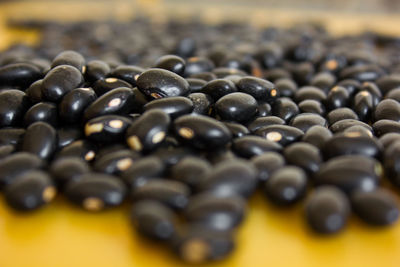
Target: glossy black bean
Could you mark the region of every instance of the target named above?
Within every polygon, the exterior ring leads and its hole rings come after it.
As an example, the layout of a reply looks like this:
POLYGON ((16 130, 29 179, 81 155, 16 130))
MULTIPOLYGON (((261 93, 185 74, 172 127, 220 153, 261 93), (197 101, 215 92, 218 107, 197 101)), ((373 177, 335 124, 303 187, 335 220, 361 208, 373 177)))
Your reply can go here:
POLYGON ((93 83, 92 87, 95 92, 97 96, 101 96, 109 92, 114 89, 122 87, 129 88, 133 87, 132 86, 131 84, 123 80, 113 77, 107 77, 109 78, 100 79, 93 83))
POLYGON ((372 95, 368 92, 366 91, 360 91, 355 95, 354 100, 353 109, 357 114, 360 120, 365 122, 369 121, 372 117, 373 111, 373 99, 372 95))
POLYGON ((13 183, 18 175, 20 175, 31 170, 43 168, 45 164, 43 160, 33 154, 25 152, 19 152, 12 154, 7 157, 3 158, 0 162, 0 190, 7 186, 13 183))
POLYGON ((253 163, 256 168, 258 172, 257 176, 259 181, 264 181, 268 180, 275 171, 281 168, 285 165, 285 161, 284 157, 280 154, 276 152, 267 152, 260 155, 251 158, 251 162, 253 163))
POLYGON ((8 90, 0 91, 0 128, 19 125, 26 111, 30 107, 30 102, 28 98, 25 93, 19 90, 12 89, 8 90))
POLYGON ((75 51, 67 50, 58 54, 53 60, 50 68, 54 68, 61 65, 69 65, 74 67, 84 74, 85 70, 85 59, 82 55, 75 51))
POLYGON ((8 144, 6 145, 0 145, 0 159, 2 159, 12 154, 16 149, 14 145, 8 144))
POLYGON ((327 118, 329 125, 331 125, 338 121, 346 119, 349 119, 358 120, 358 116, 357 115, 352 109, 345 107, 341 108, 338 108, 331 111, 327 114, 327 118))
POLYGON ((201 79, 208 82, 213 80, 217 79, 217 76, 212 72, 199 72, 201 73, 196 73, 192 74, 187 78, 190 78, 201 79))
POLYGON ((250 77, 248 76, 240 79, 237 85, 238 89, 242 92, 251 95, 258 100, 262 100, 271 103, 275 102, 275 101, 279 96, 279 92, 276 88, 274 84, 269 81, 262 79, 254 77, 250 77))
POLYGON ((248 128, 251 132, 255 132, 257 129, 268 126, 275 125, 281 125, 285 124, 285 121, 279 117, 275 116, 267 116, 265 117, 259 117, 254 120, 248 124, 248 128))
POLYGON ((43 79, 42 86, 42 94, 45 99, 52 102, 59 102, 65 94, 74 89, 79 87, 83 83, 84 79, 80 71, 74 67, 67 65, 61 65, 56 67, 49 71, 43 79))
POLYGON ((55 103, 49 102, 40 102, 27 109, 29 110, 25 113, 23 121, 24 121, 24 125, 27 126, 31 125, 32 123, 40 121, 48 123, 53 126, 57 126, 58 122, 59 124, 58 117, 58 111, 57 106, 55 103))
POLYGON ((149 200, 154 200, 162 203, 174 209, 180 210, 186 207, 189 201, 190 189, 188 186, 181 182, 177 181, 162 179, 151 179, 141 186, 134 188, 132 192, 132 198, 134 201, 149 200))
POLYGON ((158 158, 154 156, 150 156, 138 159, 134 163, 127 169, 121 172, 121 176, 123 180, 129 187, 129 188, 133 188, 141 186, 145 184, 148 180, 156 178, 163 177, 165 170, 165 164, 158 158))
POLYGON ((344 119, 339 121, 338 121, 333 124, 329 127, 329 130, 333 133, 337 133, 342 132, 346 129, 355 125, 362 126, 371 131, 372 131, 372 127, 365 123, 364 122, 352 119, 344 119))
POLYGON ((156 99, 166 97, 186 95, 189 91, 189 83, 184 79, 178 75, 170 71, 156 68, 145 71, 137 77, 137 86, 140 91, 151 98, 156 99))
POLYGON ((310 86, 306 86, 299 88, 299 90, 295 93, 294 98, 297 103, 300 103, 301 101, 308 100, 315 100, 320 102, 324 102, 325 101, 327 97, 325 93, 321 90, 316 87, 310 86))
POLYGON ((296 103, 294 103, 291 99, 283 97, 276 100, 276 101, 272 107, 272 113, 273 115, 281 118, 287 122, 291 120, 292 118, 298 114, 299 114, 299 109, 296 103))
POLYGON ((323 145, 322 152, 325 159, 328 159, 342 155, 361 155, 378 158, 381 156, 382 151, 382 147, 376 138, 364 135, 359 132, 345 132, 336 134, 323 145))
POLYGON ((19 128, 2 128, 4 129, 0 129, 0 145, 13 145, 18 146, 22 140, 25 133, 25 129, 19 128))
POLYGON ((114 207, 120 205, 123 201, 128 191, 122 181, 111 175, 98 173, 86 173, 81 175, 80 179, 71 181, 66 185, 65 192, 66 197, 73 203, 74 203, 89 211, 95 212, 96 211, 100 211, 104 209, 114 207))
POLYGON ((291 126, 283 125, 270 125, 272 126, 262 127, 260 128, 255 131, 254 134, 265 138, 270 141, 276 142, 282 145, 283 146, 285 146, 298 140, 302 138, 304 132, 297 128, 291 126))
POLYGON ((373 132, 368 129, 364 127, 359 125, 355 125, 345 129, 343 132, 345 134, 352 136, 361 135, 359 136, 364 136, 372 138, 373 136, 373 132))
POLYGON ((374 116, 375 121, 384 120, 382 119, 397 121, 395 122, 400 122, 400 104, 395 100, 390 99, 387 99, 383 100, 377 105, 375 109, 374 116))
POLYGON ((237 92, 235 93, 232 93, 224 96, 219 99, 215 104, 215 111, 217 115, 223 120, 242 122, 248 121, 256 114, 257 110, 257 102, 255 98, 248 94, 237 92))
POLYGON ((351 201, 354 212, 365 222, 372 225, 377 225, 382 226, 394 224, 398 220, 399 216, 399 210, 396 198, 391 192, 382 188, 376 190, 371 192, 356 192, 352 194, 351 201))
POLYGON ((197 188, 196 187, 212 169, 211 164, 207 161, 201 158, 197 157, 190 156, 184 158, 171 168, 170 173, 171 178, 182 182, 188 185, 193 188, 197 188))
POLYGON ((380 102, 382 98, 382 94, 380 90, 377 85, 373 82, 369 81, 370 82, 363 82, 361 86, 360 91, 366 91, 370 93, 372 97, 373 106, 376 106, 380 102))
POLYGON ((384 150, 388 149, 393 143, 399 140, 400 140, 400 133, 396 132, 391 132, 383 135, 379 138, 379 142, 381 143, 384 148, 384 150))
POLYGON ((308 130, 303 136, 301 141, 309 143, 321 149, 327 140, 329 140, 332 136, 332 132, 328 129, 327 128, 322 126, 317 125, 308 129, 308 130))
POLYGON ((22 211, 28 211, 37 209, 50 202, 53 200, 57 192, 57 191, 51 179, 48 174, 42 171, 30 171, 18 176, 14 182, 6 187, 4 191, 5 200, 9 206, 17 210, 22 211))
POLYGON ((66 146, 60 150, 57 154, 57 158, 70 157, 78 157, 84 160, 89 162, 93 160, 95 158, 96 154, 97 148, 94 144, 89 141, 85 140, 77 140, 66 146))
POLYGON ((207 84, 207 81, 203 80, 204 79, 192 78, 188 78, 186 79, 189 84, 189 87, 190 93, 195 93, 200 92, 203 87, 207 84))
POLYGON ((311 100, 305 100, 301 101, 298 105, 298 107, 301 113, 314 113, 322 116, 324 115, 326 110, 324 105, 320 102, 315 100, 311 100))
POLYGON ((202 149, 213 149, 224 146, 232 139, 232 135, 228 128, 222 123, 214 119, 205 116, 199 115, 195 116, 191 115, 184 115, 174 121, 174 129, 177 134, 181 139, 182 141, 195 148, 202 149))
POLYGON ((181 57, 173 55, 166 55, 157 59, 154 66, 155 68, 159 68, 171 71, 179 75, 183 75, 185 68, 185 61, 181 57))
POLYGON ((294 95, 298 88, 296 83, 291 79, 287 78, 282 78, 275 81, 275 86, 281 97, 291 97, 294 95))
POLYGON ((32 83, 25 91, 26 94, 30 101, 34 104, 39 102, 42 101, 42 81, 44 80, 40 79, 32 83))
POLYGON ((191 197, 189 203, 184 211, 184 215, 188 222, 218 231, 230 231, 236 228, 243 220, 246 210, 246 202, 242 197, 233 195, 231 196, 218 196, 212 193, 205 192, 191 197))
POLYGON ((56 130, 49 124, 44 122, 35 122, 28 127, 21 143, 21 151, 29 152, 38 156, 43 159, 50 159, 56 151, 58 144, 58 139, 56 130))
POLYGON ((174 239, 173 246, 175 252, 180 259, 189 264, 199 264, 211 261, 220 260, 226 258, 233 250, 235 246, 231 231, 214 231, 208 228, 204 228, 197 226, 189 226, 174 239))
POLYGON ((391 91, 396 88, 400 87, 400 75, 398 74, 391 74, 383 76, 376 81, 377 86, 378 86, 381 91, 383 95, 386 95, 391 91))
POLYGON ((251 196, 256 189, 257 181, 257 171, 254 166, 243 160, 239 160, 231 159, 233 160, 223 161, 215 165, 211 172, 199 183, 198 188, 199 192, 207 191, 211 191, 219 195, 223 196, 239 194, 240 195, 247 198, 251 196))
POLYGON ((161 240, 166 241, 171 239, 175 234, 177 226, 177 219, 176 219, 173 211, 167 206, 163 204, 156 201, 148 200, 144 200, 136 203, 134 205, 131 212, 131 219, 134 225, 137 229, 139 233, 147 237, 157 240, 161 240))
MULTIPOLYGON (((121 65, 123 66, 119 66, 112 70, 112 71, 109 76, 112 77, 118 78, 120 80, 127 82, 132 86, 136 86, 136 81, 140 74, 144 72, 144 69, 140 67, 131 65, 121 65)), ((117 87, 121 87, 123 86, 119 86, 117 87)))
POLYGON ((300 85, 304 85, 309 84, 315 72, 315 69, 314 65, 310 62, 301 62, 303 63, 294 64, 291 66, 289 66, 292 75, 294 80, 300 85))
POLYGON ((321 116, 317 114, 309 113, 301 113, 303 114, 299 114, 292 118, 289 125, 297 128, 303 131, 304 133, 308 131, 308 129, 316 125, 323 126, 323 127, 327 126, 327 122, 324 117, 321 116))
POLYGON ((89 88, 78 88, 72 90, 63 97, 59 105, 59 112, 60 118, 64 121, 68 123, 79 123, 84 111, 91 103, 95 101, 97 97, 93 89, 89 88))
POLYGON ((110 72, 110 68, 108 64, 106 62, 99 60, 90 60, 86 65, 86 69, 84 74, 86 80, 92 83, 98 80, 102 80, 106 77, 107 77, 110 72))
POLYGON ((274 151, 275 152, 282 150, 282 146, 278 143, 258 136, 244 136, 246 137, 236 138, 232 143, 232 149, 238 156, 246 158, 250 158, 254 156, 260 155, 266 152, 274 151))
POLYGON ((70 127, 64 127, 57 130, 58 142, 58 146, 57 144, 58 150, 59 150, 77 140, 82 138, 83 136, 83 134, 80 128, 70 127))
POLYGON ((244 125, 238 123, 232 122, 223 122, 226 127, 231 131, 233 138, 236 138, 245 136, 251 133, 249 131, 244 125))
POLYGON ((186 60, 186 64, 184 74, 185 77, 195 74, 199 73, 212 71, 213 70, 215 66, 213 62, 207 58, 203 57, 191 57, 186 60))
POLYGON ((283 48, 276 43, 275 42, 272 42, 264 44, 256 51, 255 57, 262 65, 263 66, 268 69, 275 67, 280 63, 283 58, 284 54, 283 48))
POLYGON ((226 79, 217 79, 210 81, 202 88, 201 92, 206 93, 204 94, 210 95, 213 100, 216 101, 220 98, 231 93, 237 92, 238 91, 235 84, 230 80, 226 79))
POLYGON ((300 168, 292 166, 286 166, 275 171, 265 183, 264 186, 264 193, 269 200, 275 204, 285 206, 293 205, 304 197, 307 187, 307 177, 305 172, 300 168))
POLYGON ((156 110, 161 110, 165 113, 169 115, 173 119, 177 118, 185 114, 188 114, 192 112, 194 108, 194 103, 188 98, 180 96, 175 96, 177 97, 170 97, 159 99, 154 100, 148 103, 144 106, 144 111, 148 111, 158 109, 156 110))
POLYGON ((188 95, 188 98, 192 101, 193 105, 193 113, 201 115, 208 115, 211 109, 211 106, 213 102, 212 98, 208 95, 203 93, 192 93, 188 95))
POLYGON ((177 55, 184 57, 189 57, 193 56, 196 51, 197 47, 197 44, 195 39, 190 37, 187 37, 180 39, 177 41, 175 46, 173 50, 177 55))
POLYGON ((103 116, 97 117, 88 121, 85 125, 84 131, 87 138, 93 141, 103 143, 109 143, 122 141, 125 135, 125 133, 132 123, 131 119, 122 116, 116 115, 107 115, 103 116))
POLYGON ((100 156, 97 156, 92 167, 94 171, 101 173, 111 174, 115 175, 119 175, 130 168, 135 162, 139 157, 139 155, 133 151, 126 149, 123 149, 100 156))
POLYGON ((162 147, 158 148, 154 151, 153 151, 152 155, 158 158, 165 164, 167 168, 169 168, 176 164, 182 159, 188 156, 191 156, 195 154, 193 150, 191 148, 187 147, 162 147))
POLYGON ((49 169, 49 173, 56 184, 59 188, 63 189, 67 183, 71 181, 80 179, 82 174, 89 173, 90 169, 89 165, 83 160, 79 158, 73 157, 64 157, 56 160, 52 162, 49 169))
POLYGON ((315 76, 311 79, 310 84, 311 85, 319 88, 325 92, 328 92, 330 88, 334 85, 336 81, 336 77, 332 74, 328 72, 322 72, 315 74, 315 76))
POLYGON ((106 115, 114 114, 119 115, 125 115, 130 113, 133 108, 132 106, 134 102, 134 94, 131 88, 124 87, 119 87, 121 88, 116 88, 103 95, 98 98, 87 107, 84 112, 84 120, 86 121, 99 116, 106 115))
POLYGON ((384 72, 382 68, 376 65, 368 64, 364 64, 362 65, 357 65, 344 68, 340 73, 340 79, 355 79, 361 82, 368 81, 373 81, 377 79, 384 74, 384 72))
POLYGON ((32 64, 26 63, 16 63, 7 65, 0 67, 0 88, 14 88, 25 89, 29 87, 32 83, 41 78, 42 78, 42 74, 39 68, 32 64))
POLYGON ((359 91, 360 91, 361 87, 361 83, 359 81, 352 79, 344 79, 337 83, 337 85, 345 88, 349 93, 352 96, 359 91))
POLYGON ((336 233, 337 232, 344 228, 347 223, 350 211, 350 205, 347 196, 334 186, 320 186, 311 194, 305 205, 305 213, 306 219, 310 227, 315 231, 319 233, 326 234, 336 233))
POLYGON ((333 158, 322 164, 319 171, 312 177, 316 185, 332 185, 337 187, 347 193, 350 193, 356 190, 370 191, 375 189, 380 181, 382 174, 382 165, 375 159, 359 155, 347 155, 333 158))
MULTIPOLYGON (((229 76, 233 76, 231 75, 242 77, 247 75, 248 74, 244 71, 237 68, 235 68, 227 66, 228 67, 220 67, 213 69, 212 73, 215 74, 216 78, 226 78, 229 76)), ((242 67, 246 68, 246 66, 244 66, 242 67)), ((237 66, 237 67, 241 67, 242 66, 237 66)), ((235 83, 236 85, 236 82, 235 83)))
POLYGON ((259 101, 258 104, 258 116, 261 117, 270 116, 272 112, 272 108, 270 104, 266 102, 259 101))
POLYGON ((299 142, 290 145, 284 149, 283 154, 288 164, 294 165, 301 168, 309 174, 312 174, 318 171, 320 166, 323 161, 322 156, 318 148, 308 143, 303 142, 299 142))

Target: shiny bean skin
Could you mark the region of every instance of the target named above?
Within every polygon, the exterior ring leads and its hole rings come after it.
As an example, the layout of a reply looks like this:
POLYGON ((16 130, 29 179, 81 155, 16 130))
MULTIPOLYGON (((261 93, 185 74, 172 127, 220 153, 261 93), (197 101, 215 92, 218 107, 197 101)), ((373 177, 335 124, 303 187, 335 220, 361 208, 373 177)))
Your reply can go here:
POLYGON ((107 115, 103 116, 99 116, 88 121, 85 125, 84 132, 85 130, 85 135, 88 139, 96 142, 111 143, 120 141, 125 135, 125 133, 132 123, 131 119, 123 116, 115 115, 107 115))
POLYGON ((44 122, 35 122, 28 127, 22 141, 21 146, 21 151, 29 152, 38 156, 43 159, 50 159, 56 151, 58 144, 58 139, 56 130, 50 125, 44 122))

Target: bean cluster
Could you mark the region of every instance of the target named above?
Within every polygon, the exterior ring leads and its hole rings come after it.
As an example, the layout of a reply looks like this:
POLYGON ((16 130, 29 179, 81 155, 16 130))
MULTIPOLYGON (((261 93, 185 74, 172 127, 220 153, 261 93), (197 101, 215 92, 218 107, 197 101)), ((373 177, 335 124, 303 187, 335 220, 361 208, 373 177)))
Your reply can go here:
POLYGON ((141 234, 164 243, 186 262, 197 263, 225 258, 234 249, 234 233, 245 217, 247 201, 258 188, 272 204, 285 208, 290 207, 304 200, 304 216, 312 230, 322 234, 336 233, 345 227, 351 212, 367 223, 381 226, 393 224, 399 217, 398 204, 393 192, 380 186, 384 179, 400 188, 400 43, 398 39, 369 33, 351 37, 332 37, 317 25, 301 25, 287 30, 272 28, 258 29, 242 24, 228 23, 212 27, 198 22, 181 23, 172 21, 160 27, 141 18, 127 24, 91 22, 66 25, 51 23, 25 23, 25 27, 39 27, 43 33, 42 41, 35 47, 16 45, 0 54, 0 189, 10 207, 20 211, 31 211, 50 203, 59 192, 70 201, 86 210, 94 212, 115 207, 126 201, 133 203, 131 217, 133 224, 141 234))

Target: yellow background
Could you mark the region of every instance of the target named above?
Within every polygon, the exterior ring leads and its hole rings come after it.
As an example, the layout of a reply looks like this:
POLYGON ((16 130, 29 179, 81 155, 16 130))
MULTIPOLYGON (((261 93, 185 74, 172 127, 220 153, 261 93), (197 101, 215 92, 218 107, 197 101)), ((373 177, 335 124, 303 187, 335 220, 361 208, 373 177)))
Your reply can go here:
MULTIPOLYGON (((85 212, 67 203, 62 197, 58 197, 55 202, 41 210, 30 214, 17 214, 5 206, 3 199, 0 199, 0 267, 77 267, 88 266, 105 267, 113 266, 118 267, 155 266, 160 267, 187 266, 177 260, 167 248, 141 238, 132 228, 129 222, 129 204, 111 211, 94 214, 85 212)), ((289 209, 278 209, 266 202, 260 194, 256 194, 249 203, 250 208, 248 216, 237 235, 237 249, 227 260, 207 265, 226 267, 230 266, 247 267, 267 266, 314 267, 333 266, 348 267, 400 267, 400 223, 388 228, 376 228, 365 225, 356 218, 352 217, 347 228, 338 235, 321 237, 310 232, 303 220, 303 209, 302 205, 289 209)), ((42 5, 27 3, 4 4, 0 6, 0 48, 4 48, 11 43, 23 39, 33 43, 37 36, 31 32, 11 31, 3 24, 7 17, 25 18, 31 16, 64 19, 94 19, 106 16, 113 17, 117 15, 121 18, 130 16, 132 12, 125 0, 118 8, 107 6, 106 11, 97 5, 97 1, 81 4, 71 1, 65 4, 46 2, 42 5)), ((337 33, 346 32, 354 32, 364 26, 396 34, 399 18, 393 16, 360 16, 306 13, 310 17, 324 17, 328 23, 328 28, 337 33)), ((292 14, 294 19, 301 17, 298 13, 282 12, 274 12, 269 16, 265 16, 272 11, 258 10, 252 17, 254 22, 289 21, 286 16, 292 14)), ((203 15, 212 23, 221 11, 210 9, 203 15)), ((162 8, 158 5, 148 13, 156 12, 162 8)), ((185 13, 185 9, 181 8, 174 11, 185 13)), ((155 4, 160 1, 149 1, 155 4)))

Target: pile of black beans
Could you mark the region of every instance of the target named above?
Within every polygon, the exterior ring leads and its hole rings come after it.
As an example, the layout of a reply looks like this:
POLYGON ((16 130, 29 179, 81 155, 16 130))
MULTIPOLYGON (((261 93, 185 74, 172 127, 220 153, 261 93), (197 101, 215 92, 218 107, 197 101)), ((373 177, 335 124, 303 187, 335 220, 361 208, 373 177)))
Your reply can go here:
POLYGON ((259 189, 269 202, 286 209, 301 203, 304 207, 304 216, 311 229, 322 234, 336 233, 345 227, 352 212, 367 224, 382 226, 393 224, 399 218, 399 208, 392 189, 400 186, 400 39, 370 33, 345 37, 332 37, 319 25, 300 25, 290 29, 267 28, 263 29, 232 23, 210 26, 197 22, 171 22, 158 26, 145 19, 138 19, 126 24, 111 22, 91 22, 63 25, 51 22, 30 22, 22 25, 41 29, 43 35, 40 43, 34 47, 16 45, 0 54, 0 189, 10 207, 20 211, 32 211, 50 203, 59 192, 71 202, 89 211, 95 212, 119 206, 124 202, 132 203, 131 217, 133 224, 141 234, 164 243, 186 262, 198 263, 225 258, 234 250, 234 233, 245 217, 248 199, 259 189), (390 182, 392 190, 379 186, 390 182))

